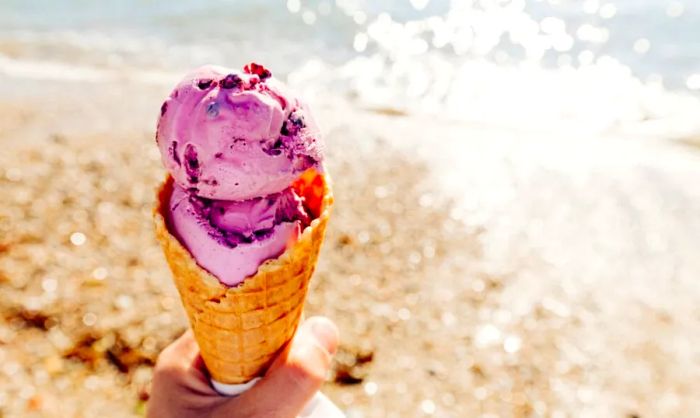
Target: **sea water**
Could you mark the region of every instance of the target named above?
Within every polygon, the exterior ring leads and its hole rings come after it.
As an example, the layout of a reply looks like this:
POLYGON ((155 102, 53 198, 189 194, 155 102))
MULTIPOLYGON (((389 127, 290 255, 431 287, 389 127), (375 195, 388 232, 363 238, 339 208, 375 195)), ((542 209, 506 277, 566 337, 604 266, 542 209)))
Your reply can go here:
POLYGON ((239 67, 251 60, 259 61, 309 94, 340 96, 364 107, 393 112, 424 112, 465 121, 519 127, 572 125, 603 131, 650 121, 664 121, 660 132, 672 136, 693 135, 697 130, 700 90, 700 3, 694 0, 316 0, 240 0, 218 1, 117 0, 96 2, 85 0, 5 0, 0 3, 0 74, 27 78, 99 81, 128 76, 141 82, 170 82, 188 68, 208 62, 239 67))

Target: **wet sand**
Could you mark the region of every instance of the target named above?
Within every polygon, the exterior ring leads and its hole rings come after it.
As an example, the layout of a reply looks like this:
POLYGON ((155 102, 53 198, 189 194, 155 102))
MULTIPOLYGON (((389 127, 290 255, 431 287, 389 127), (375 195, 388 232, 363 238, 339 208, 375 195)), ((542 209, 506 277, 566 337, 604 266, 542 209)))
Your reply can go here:
MULTIPOLYGON (((340 325, 343 345, 326 391, 351 417, 472 416, 495 417, 654 417, 693 416, 700 408, 694 384, 700 379, 700 260, 695 255, 700 245, 700 152, 685 143, 613 136, 554 132, 520 132, 383 112, 372 112, 326 103, 315 106, 327 133, 329 171, 333 174, 337 204, 307 305, 307 315, 326 314, 340 325)), ((153 123, 166 87, 91 85, 78 91, 72 83, 50 87, 45 102, 37 95, 24 95, 23 85, 13 80, 0 107, 0 190, 7 200, 0 208, 0 409, 2 416, 132 417, 142 415, 148 398, 148 381, 157 353, 185 329, 186 320, 151 226, 152 190, 163 175, 153 137, 153 123)))

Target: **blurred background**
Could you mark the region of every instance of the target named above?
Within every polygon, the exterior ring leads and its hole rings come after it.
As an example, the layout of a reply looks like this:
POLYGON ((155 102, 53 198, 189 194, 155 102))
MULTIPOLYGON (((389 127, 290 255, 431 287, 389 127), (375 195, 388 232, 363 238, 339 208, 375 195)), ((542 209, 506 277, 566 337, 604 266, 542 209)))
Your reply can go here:
POLYGON ((307 305, 307 314, 327 314, 341 327, 342 346, 325 392, 351 417, 691 417, 700 411, 696 385, 700 378, 700 186, 700 4, 692 0, 402 0, 172 1, 2 0, 0 10, 0 189, 5 199, 0 208, 0 417, 131 417, 144 415, 152 367, 158 352, 186 329, 186 319, 151 227, 152 190, 164 175, 153 135, 161 102, 186 70, 209 62, 237 68, 251 61, 260 62, 309 100, 326 137, 328 168, 334 176, 337 204, 307 305))

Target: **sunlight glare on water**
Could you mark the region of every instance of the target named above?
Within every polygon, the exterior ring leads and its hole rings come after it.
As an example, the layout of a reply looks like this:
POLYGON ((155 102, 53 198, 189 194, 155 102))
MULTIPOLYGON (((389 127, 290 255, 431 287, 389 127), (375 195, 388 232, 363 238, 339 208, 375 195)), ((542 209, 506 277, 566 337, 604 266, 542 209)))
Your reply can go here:
MULTIPOLYGON (((340 68, 330 84, 338 85, 338 77, 364 103, 371 107, 389 107, 425 111, 463 120, 533 127, 551 123, 570 122, 596 130, 605 130, 616 126, 653 119, 682 115, 676 129, 685 132, 698 128, 691 115, 700 108, 696 99, 682 94, 675 98, 663 88, 653 73, 646 82, 614 54, 607 53, 606 47, 617 34, 612 25, 619 11, 614 2, 585 1, 580 9, 594 16, 587 22, 568 21, 566 16, 545 16, 540 19, 528 11, 526 1, 453 2, 445 14, 403 21, 397 20, 387 13, 380 13, 355 35, 354 50, 363 53, 340 68), (547 64, 552 56, 557 58, 553 67, 547 64)), ((652 44, 648 37, 641 37, 629 44, 628 52, 638 56, 649 55, 652 44)), ((690 91, 697 85, 692 75, 685 84, 690 91)))

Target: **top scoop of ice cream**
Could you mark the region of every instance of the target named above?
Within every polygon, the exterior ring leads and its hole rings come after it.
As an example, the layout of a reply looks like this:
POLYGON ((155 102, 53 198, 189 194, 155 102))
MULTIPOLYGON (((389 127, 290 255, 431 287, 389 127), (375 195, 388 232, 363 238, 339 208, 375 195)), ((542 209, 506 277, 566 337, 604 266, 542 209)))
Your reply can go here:
POLYGON ((186 75, 163 104, 156 137, 164 165, 180 187, 204 198, 224 200, 244 200, 280 192, 287 188, 301 173, 310 168, 319 168, 321 163, 321 146, 319 132, 305 104, 292 95, 261 66, 251 64, 242 72, 215 66, 203 66, 186 75))

